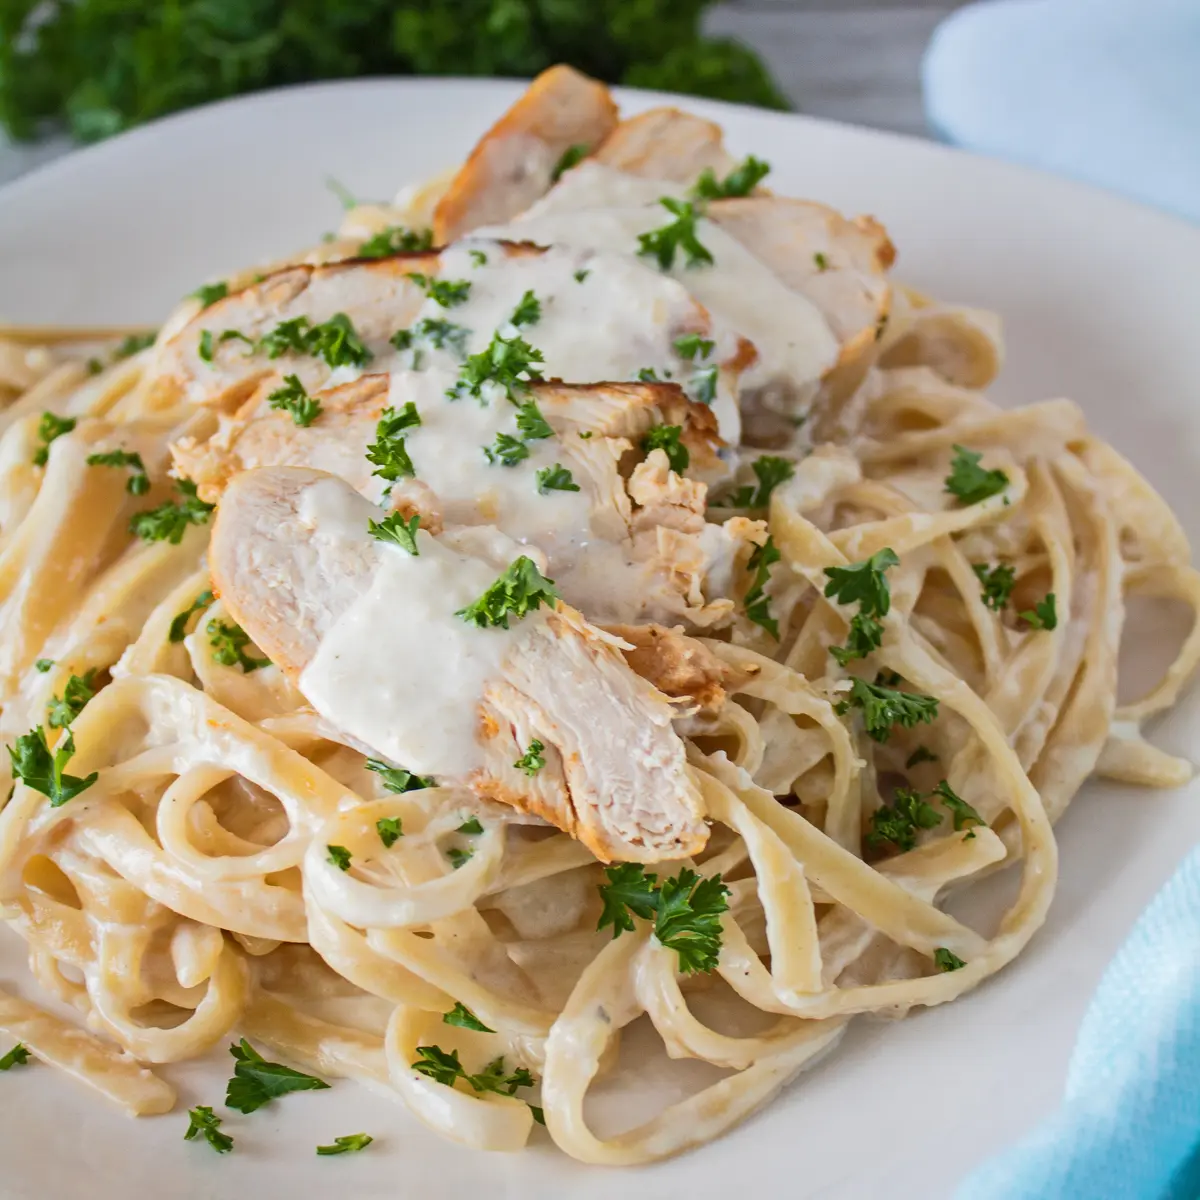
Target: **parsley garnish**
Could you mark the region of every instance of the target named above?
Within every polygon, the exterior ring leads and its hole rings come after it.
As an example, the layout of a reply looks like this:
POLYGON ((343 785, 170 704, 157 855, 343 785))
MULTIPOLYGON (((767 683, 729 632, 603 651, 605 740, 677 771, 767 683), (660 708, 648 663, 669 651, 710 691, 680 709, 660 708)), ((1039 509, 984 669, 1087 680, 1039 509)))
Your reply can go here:
POLYGON ((872 617, 860 612, 850 619, 847 641, 844 646, 831 646, 828 651, 842 667, 846 666, 849 662, 865 658, 879 648, 882 642, 883 624, 872 617))
POLYGON ((563 173, 576 165, 588 155, 590 147, 586 144, 578 143, 570 146, 560 157, 551 172, 551 182, 557 182, 563 173))
POLYGON ((206 308, 227 296, 229 291, 227 284, 224 280, 209 284, 205 284, 195 290, 191 295, 199 300, 202 309, 206 308))
POLYGON ((140 334, 129 335, 122 340, 113 352, 113 360, 121 360, 137 354, 153 345, 157 337, 157 329, 140 334))
POLYGON ((406 521, 402 513, 395 512, 380 522, 369 520, 368 531, 375 540, 391 542, 399 546, 412 556, 418 556, 416 533, 419 526, 419 514, 414 514, 406 521))
POLYGON ((174 617, 169 628, 168 638, 171 643, 178 643, 183 641, 187 635, 187 627, 192 616, 211 605, 214 598, 211 589, 198 594, 189 607, 174 617))
POLYGON ((844 567, 825 568, 828 581, 823 594, 843 605, 859 602, 861 611, 871 616, 886 616, 890 608, 890 589, 885 576, 886 570, 898 564, 899 560, 892 548, 884 548, 866 560, 844 567))
POLYGON ((474 851, 473 849, 450 848, 445 851, 447 857, 451 862, 454 870, 458 870, 463 866, 473 857, 474 851))
POLYGON ((419 273, 410 273, 406 276, 423 288, 429 298, 442 307, 449 308, 465 303, 468 298, 472 284, 470 280, 441 280, 419 273))
POLYGON ((584 282, 590 273, 590 269, 580 269, 574 272, 574 278, 576 282, 580 283, 584 282))
POLYGON ((363 259, 376 259, 402 253, 425 251, 431 248, 433 240, 432 229, 412 229, 402 226, 389 226, 362 243, 356 251, 356 257, 363 259))
POLYGON ((482 449, 489 463, 512 467, 529 456, 529 448, 522 440, 513 435, 501 432, 497 434, 492 445, 482 449))
POLYGON ((234 1144, 233 1138, 218 1131, 223 1120, 215 1116, 211 1106, 199 1106, 188 1111, 189 1125, 183 1140, 192 1140, 198 1137, 203 1137, 213 1149, 220 1153, 230 1152, 234 1144))
POLYGON ((204 525, 216 506, 199 500, 196 485, 188 480, 179 480, 175 485, 184 498, 178 503, 167 501, 153 509, 134 514, 130 519, 129 528, 131 533, 147 541, 158 541, 165 540, 175 545, 180 544, 189 525, 204 525))
POLYGON ((670 468, 677 473, 682 473, 690 464, 690 453, 681 440, 682 426, 660 424, 651 427, 642 438, 641 443, 642 448, 647 454, 656 449, 662 449, 667 457, 670 468))
POLYGON ((638 372, 637 379, 642 382, 647 382, 656 383, 661 381, 655 369, 653 368, 641 368, 638 372))
POLYGON ((30 1058, 30 1052, 22 1043, 18 1043, 0 1058, 0 1071, 6 1072, 16 1065, 27 1065, 30 1058))
MULTIPOLYGON (((202 361, 212 364, 214 356, 214 343, 212 331, 205 329, 200 334, 197 352, 202 361)), ((251 349, 246 354, 253 354, 260 346, 250 338, 238 330, 228 329, 222 332, 215 343, 219 345, 231 340, 239 340, 245 342, 251 349)))
POLYGON ((906 769, 910 769, 922 763, 939 761, 938 755, 929 750, 923 743, 916 748, 906 761, 905 765, 906 769))
POLYGON ((487 254, 483 251, 478 249, 469 249, 469 255, 474 266, 478 267, 488 264, 488 259, 487 254))
POLYGON ((423 777, 400 767, 392 767, 381 760, 368 758, 365 764, 367 769, 379 775, 385 790, 398 794, 437 786, 431 777, 423 777))
POLYGON ((436 1046, 422 1046, 417 1048, 418 1061, 411 1064, 412 1069, 445 1086, 452 1086, 460 1078, 467 1078, 456 1051, 447 1052, 436 1046))
POLYGON ((449 348, 460 358, 466 354, 466 341, 470 333, 468 328, 445 319, 433 318, 423 318, 409 330, 398 331, 391 340, 391 344, 401 351, 412 346, 414 338, 420 339, 435 349, 444 349, 449 348))
POLYGON ((553 436, 553 429, 545 419, 535 401, 529 400, 518 406, 516 420, 519 433, 526 441, 544 439, 553 436))
POLYGON ((1008 602, 1015 583, 1015 567, 1005 564, 999 564, 992 568, 985 563, 972 564, 972 569, 982 585, 981 597, 984 604, 993 611, 1001 611, 1008 602))
POLYGON ((520 555, 474 604, 455 612, 464 620, 480 628, 497 627, 508 629, 510 616, 518 620, 543 604, 553 607, 559 596, 553 581, 543 576, 531 559, 520 555))
POLYGON ((535 1122, 542 1126, 546 1125, 544 1110, 541 1106, 530 1104, 528 1106, 535 1122))
POLYGON ((482 1022, 467 1008, 460 1002, 456 1002, 454 1006, 450 1011, 443 1014, 443 1023, 448 1025, 461 1027, 481 1032, 490 1033, 496 1032, 482 1022))
POLYGON ((16 743, 8 748, 13 776, 49 798, 51 806, 57 808, 77 796, 97 781, 99 772, 92 772, 86 779, 64 774, 65 767, 76 752, 73 736, 69 731, 58 743, 52 756, 48 746, 43 726, 38 725, 32 731, 17 738, 16 743))
MULTIPOLYGON (((694 372, 688 385, 689 394, 698 402, 711 405, 716 395, 718 375, 718 366, 714 364, 708 366, 700 367, 694 372)), ((705 359, 712 353, 715 343, 694 333, 676 339, 673 345, 682 358, 693 360, 705 359)), ((639 372, 639 378, 645 377, 643 372, 639 372)))
POLYGON ((269 658, 255 658, 247 654, 245 648, 251 641, 250 636, 237 623, 221 621, 215 618, 207 623, 206 630, 214 661, 228 667, 240 666, 246 675, 257 669, 270 665, 269 658))
POLYGON ((525 753, 514 762, 513 766, 530 776, 534 775, 545 766, 545 760, 543 756, 544 746, 540 740, 532 739, 525 753))
POLYGON ((948 949, 943 947, 935 949, 934 960, 935 965, 940 972, 948 972, 958 970, 965 966, 965 962, 948 949))
POLYGON ((54 665, 54 660, 46 658, 40 658, 34 663, 36 670, 40 673, 46 673, 50 671, 54 665))
POLYGON ((127 492, 134 495, 143 495, 149 490, 150 482, 140 455, 136 452, 131 452, 121 449, 89 455, 86 461, 88 466, 130 467, 133 472, 127 480, 125 486, 127 492))
POLYGON ((66 684, 62 697, 53 696, 48 707, 48 723, 51 728, 67 728, 96 694, 95 683, 96 670, 94 668, 87 671, 83 677, 72 674, 66 684))
POLYGON ((862 708, 866 731, 873 740, 884 744, 889 738, 894 725, 911 728, 920 723, 931 723, 938 715, 938 700, 932 696, 901 691, 855 678, 847 698, 836 705, 836 711, 841 715, 853 708, 862 708))
POLYGON ((525 291, 510 319, 512 324, 517 326, 537 324, 541 318, 541 303, 531 288, 530 289, 525 291))
POLYGON ((376 426, 375 441, 367 447, 366 458, 377 467, 372 474, 381 477, 390 485, 401 478, 415 476, 415 471, 404 440, 407 430, 421 424, 421 419, 414 403, 409 400, 400 411, 390 407, 384 410, 376 426))
POLYGON ((386 849, 390 849, 403 834, 401 818, 397 817, 379 819, 376 823, 376 828, 381 841, 386 849))
POLYGON ((317 1145, 316 1150, 317 1156, 329 1156, 361 1151, 374 1141, 373 1136, 360 1133, 352 1135, 336 1136, 332 1145, 317 1145))
POLYGON ((931 798, 935 796, 952 812, 954 830, 959 831, 972 825, 986 826, 988 824, 973 807, 954 792, 947 780, 942 779, 930 794, 931 798))
POLYGON ((212 332, 207 329, 200 331, 197 351, 198 357, 203 361, 210 364, 213 362, 213 356, 214 352, 212 332))
POLYGON ((769 536, 763 545, 755 547, 746 565, 752 573, 751 584, 744 597, 744 610, 747 618, 761 627, 777 640, 779 639, 778 622, 770 613, 769 606, 770 601, 764 590, 770 576, 771 565, 781 560, 781 553, 769 536))
POLYGON ((458 826, 456 831, 461 834, 472 835, 482 834, 484 830, 482 825, 477 816, 473 816, 458 826))
POLYGON ((502 1056, 488 1063, 480 1074, 470 1075, 464 1071, 456 1051, 447 1052, 436 1046, 422 1046, 417 1048, 418 1060, 411 1064, 411 1068, 441 1084, 452 1087, 458 1079, 463 1079, 477 1092, 491 1092, 512 1096, 519 1087, 533 1087, 536 1081, 527 1068, 519 1068, 511 1073, 506 1073, 502 1056))
POLYGON ((967 505, 975 504, 1003 491, 1009 482, 1007 475, 1000 469, 985 470, 979 466, 983 454, 968 450, 960 445, 956 444, 952 447, 956 454, 951 463, 951 470, 945 481, 945 491, 954 495, 967 505))
POLYGON ((896 792, 891 806, 884 805, 871 814, 870 827, 864 839, 867 845, 873 848, 879 848, 888 842, 901 851, 909 851, 915 847, 917 830, 934 828, 942 822, 942 816, 918 791, 900 787, 896 792))
POLYGON ((822 252, 818 251, 813 254, 814 263, 820 273, 828 269, 829 265, 829 261, 827 256, 822 252))
POLYGON ((673 266, 677 252, 682 252, 686 257, 686 266, 690 268, 714 262, 711 253, 697 238, 696 221, 701 214, 692 202, 662 196, 658 202, 676 218, 659 229, 640 235, 638 254, 656 258, 661 269, 668 270, 673 266))
POLYGON ((634 916, 655 921, 654 933, 661 944, 676 951, 682 972, 711 971, 717 964, 721 942, 720 914, 727 910, 729 890, 722 882, 721 875, 705 878, 686 868, 659 884, 655 874, 646 874, 642 864, 622 863, 604 869, 609 882, 598 887, 604 907, 596 929, 612 924, 614 938, 635 928, 634 916))
POLYGON ((329 1089, 330 1085, 319 1078, 299 1072, 277 1063, 265 1061, 243 1037, 238 1045, 230 1045, 230 1052, 235 1060, 234 1074, 227 1086, 226 1103, 228 1107, 245 1114, 252 1113, 274 1099, 292 1092, 329 1089))
POLYGON ((324 323, 314 326, 307 317, 302 316, 282 322, 260 340, 256 348, 265 351, 270 359, 275 359, 289 352, 312 355, 323 359, 332 368, 348 365, 363 367, 373 358, 373 354, 357 334, 349 317, 340 311, 324 323))
POLYGON ((1021 612, 1020 616, 1031 628, 1045 630, 1054 630, 1057 625, 1056 600, 1055 594, 1051 592, 1041 601, 1035 604, 1035 609, 1021 612))
POLYGON ((771 168, 769 164, 750 155, 721 181, 716 179, 712 168, 705 168, 693 188, 693 194, 701 199, 706 200, 747 196, 770 172, 771 168))
POLYGON ((43 466, 47 464, 50 444, 58 438, 74 430, 77 424, 77 418, 62 418, 51 412, 44 411, 39 422, 37 435, 43 444, 35 451, 32 461, 33 465, 43 466))
POLYGON ((791 460, 777 456, 765 455, 752 462, 752 469, 758 481, 758 485, 744 485, 733 493, 722 502, 722 506, 742 508, 765 508, 773 491, 779 486, 793 477, 795 472, 795 465, 791 460))
POLYGON ((714 341, 702 338, 698 333, 692 333, 677 338, 674 342, 674 348, 680 356, 686 359, 694 360, 698 356, 702 359, 708 357, 713 351, 715 345, 714 341))
POLYGON ((541 469, 536 472, 536 480, 539 493, 544 494, 552 490, 579 492, 581 488, 574 481, 571 471, 556 462, 553 466, 541 469))
POLYGON ((288 374, 283 377, 283 385, 270 393, 267 398, 270 409, 289 412, 295 424, 300 427, 307 427, 320 415, 322 408, 320 401, 310 396, 296 374, 288 374))
POLYGON ((528 383, 543 379, 541 369, 535 365, 544 361, 543 354, 519 336, 505 338, 497 331, 486 349, 467 358, 457 383, 445 393, 451 399, 457 399, 467 395, 482 398, 484 385, 490 383, 503 390, 509 399, 514 401, 514 393, 527 391, 528 383))
POLYGON ((327 844, 327 861, 345 873, 351 867, 351 852, 344 846, 333 844, 327 844))

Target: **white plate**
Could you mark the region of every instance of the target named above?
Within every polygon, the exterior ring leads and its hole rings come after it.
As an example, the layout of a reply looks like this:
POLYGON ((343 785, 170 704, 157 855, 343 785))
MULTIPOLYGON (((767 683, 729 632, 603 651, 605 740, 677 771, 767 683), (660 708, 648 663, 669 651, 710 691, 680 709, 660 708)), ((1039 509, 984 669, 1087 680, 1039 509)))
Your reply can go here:
MULTIPOLYGON (((426 1132, 399 1107, 347 1083, 327 1093, 294 1096, 237 1125, 237 1152, 225 1157, 182 1140, 187 1105, 220 1102, 229 1062, 167 1072, 181 1084, 181 1107, 171 1116, 130 1122, 43 1066, 0 1076, 0 1191, 7 1197, 166 1197, 183 1200, 238 1194, 324 1200, 333 1189, 365 1197, 476 1199, 482 1195, 606 1200, 616 1188, 628 1200, 728 1197, 732 1186, 765 1200, 947 1197, 969 1168, 1006 1145, 1056 1104, 1078 1021, 1101 971, 1136 916, 1200 833, 1200 786, 1168 795, 1090 784, 1061 821, 1062 881, 1047 925, 1015 965, 960 1002, 887 1026, 859 1024, 834 1056, 798 1081, 776 1103, 721 1141, 663 1166, 619 1173, 582 1167, 552 1150, 543 1134, 523 1156, 463 1151, 426 1132), (358 1157, 316 1159, 314 1145, 362 1129, 379 1141, 358 1157)), ((1115 198, 1035 173, 902 138, 714 103, 687 103, 725 124, 732 148, 771 160, 775 188, 881 218, 899 247, 899 277, 936 295, 997 309, 1005 318, 1011 354, 996 393, 1007 404, 1066 394, 1080 400, 1094 424, 1161 488, 1195 538, 1200 530, 1199 231, 1115 198)), ((82 152, 0 190, 0 317, 37 321, 157 320, 177 297, 225 269, 308 245, 340 215, 322 181, 332 174, 362 197, 389 197, 399 185, 455 163, 519 89, 503 82, 383 81, 309 87, 225 103, 159 123, 82 152)), ((1176 752, 1200 750, 1200 696, 1194 692, 1154 731, 1157 742, 1176 752)), ((4 935, 0 981, 32 994, 13 942, 4 935)), ((662 98, 629 93, 631 111, 662 98)))

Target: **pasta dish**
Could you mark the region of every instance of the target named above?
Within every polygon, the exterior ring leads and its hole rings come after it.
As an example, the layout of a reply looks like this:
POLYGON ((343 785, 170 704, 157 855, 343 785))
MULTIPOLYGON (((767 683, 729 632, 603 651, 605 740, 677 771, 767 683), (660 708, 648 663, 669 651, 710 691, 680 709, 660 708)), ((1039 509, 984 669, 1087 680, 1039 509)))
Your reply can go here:
MULTIPOLYGON (((1003 356, 994 315, 933 300, 892 279, 893 247, 879 222, 773 192, 766 160, 731 157, 715 124, 669 107, 622 119, 604 86, 560 66, 541 75, 454 171, 405 189, 391 205, 349 201, 340 231, 309 251, 202 285, 154 331, 0 326, 0 722, 10 777, 0 787, 0 916, 27 945, 32 982, 0 993, 0 1071, 53 1064, 135 1116, 172 1111, 171 1064, 212 1054, 229 1066, 228 1093, 190 1111, 179 1135, 229 1153, 257 1109, 343 1078, 373 1084, 441 1135, 476 1149, 515 1150, 540 1137, 587 1164, 645 1164, 717 1138, 833 1048, 855 1014, 897 1017, 956 999, 1014 960, 1042 924, 1056 888, 1055 822, 1090 775, 1165 789, 1187 781, 1192 768, 1142 739, 1142 722, 1173 704, 1200 656, 1197 628, 1147 695, 1118 701, 1117 657, 1131 595, 1200 604, 1200 584, 1181 525, 1150 485, 1061 398, 1004 411, 985 397, 1003 356), (595 1098, 635 1023, 671 1058, 708 1063, 709 1082, 623 1129, 595 1119, 595 1098), (1006 867, 1015 881, 1006 910, 989 924, 961 919, 958 897, 1006 867)), ((381 1100, 380 1128, 337 1137, 318 1154, 360 1151, 394 1119, 381 1100)))

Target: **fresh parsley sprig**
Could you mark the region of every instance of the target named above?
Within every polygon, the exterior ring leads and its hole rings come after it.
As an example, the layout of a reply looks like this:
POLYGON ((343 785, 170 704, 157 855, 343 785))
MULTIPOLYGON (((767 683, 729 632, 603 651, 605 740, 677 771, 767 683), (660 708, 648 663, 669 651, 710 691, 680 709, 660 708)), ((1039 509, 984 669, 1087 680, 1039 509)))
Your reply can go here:
POLYGON ((542 575, 532 560, 526 556, 520 556, 488 588, 479 599, 454 614, 479 628, 497 627, 508 629, 510 618, 519 620, 543 604, 553 608, 559 597, 554 582, 542 575))
POLYGON ((641 444, 643 451, 648 454, 655 449, 662 449, 667 457, 670 469, 680 474, 690 465, 690 453, 681 440, 683 431, 682 426, 660 424, 651 427, 642 437, 641 444))
POLYGON ((420 519, 419 514, 414 514, 406 521, 402 513, 396 512, 380 521, 369 520, 368 533, 377 540, 392 543, 400 547, 413 557, 418 556, 419 552, 417 546, 416 535, 420 519))
POLYGON ((183 1140, 192 1140, 202 1137, 218 1153, 229 1153, 234 1147, 234 1138, 219 1131, 222 1120, 216 1116, 210 1106, 199 1106, 188 1111, 189 1124, 183 1140))
POLYGON ((255 344, 255 349, 265 352, 269 358, 275 359, 286 353, 306 354, 321 358, 331 367, 351 366, 364 367, 373 358, 373 354, 357 333, 349 317, 340 311, 325 322, 314 326, 307 317, 302 316, 281 322, 255 344))
POLYGON ((150 489, 150 482, 142 459, 139 453, 118 449, 111 451, 89 455, 86 461, 88 466, 130 467, 132 472, 126 481, 125 490, 132 495, 143 495, 150 489))
POLYGON ((407 277, 423 289, 428 297, 443 308, 451 308, 465 303, 469 297, 472 284, 470 280, 443 280, 420 273, 408 273, 407 277))
POLYGON ((1033 610, 1024 611, 1019 614, 1022 620, 1032 628, 1047 631, 1054 630, 1057 626, 1056 598, 1054 592, 1049 592, 1042 601, 1037 602, 1033 610))
POLYGON ((552 466, 540 469, 536 473, 536 483, 539 493, 543 495, 553 490, 575 492, 580 492, 580 487, 574 480, 571 471, 558 462, 552 466))
POLYGON ((432 247, 433 239, 433 230, 428 228, 414 229, 399 225, 388 226, 360 244, 356 252, 356 257, 362 259, 377 259, 399 254, 426 251, 432 247))
POLYGON ((434 787, 436 783, 432 777, 423 777, 401 767, 394 767, 379 759, 367 758, 365 765, 367 769, 379 775, 385 790, 397 794, 434 787))
POLYGON ((477 1092, 491 1092, 512 1097, 519 1087, 534 1087, 537 1081, 526 1068, 521 1067, 510 1073, 506 1071, 503 1056, 497 1058, 488 1063, 480 1073, 472 1075, 465 1071, 458 1057, 458 1051, 447 1052, 436 1046, 422 1046, 417 1048, 418 1059, 411 1064, 412 1069, 441 1084, 452 1087, 460 1079, 466 1082, 477 1092))
POLYGON ((17 738, 14 744, 8 748, 13 776, 49 798, 51 806, 57 808, 73 799, 95 783, 98 778, 98 771, 83 778, 65 774, 65 769, 75 752, 73 734, 69 732, 60 741, 51 754, 43 727, 39 724, 32 731, 17 738))
POLYGON ((864 561, 845 567, 825 568, 828 581, 823 594, 843 605, 859 604, 859 612, 851 618, 847 644, 842 647, 830 647, 830 654, 843 666, 854 660, 864 658, 881 646, 883 627, 879 618, 886 616, 890 608, 890 589, 885 572, 900 561, 891 548, 884 548, 864 561))
POLYGON ((532 777, 545 767, 544 752, 545 748, 543 743, 535 737, 530 743, 526 751, 514 762, 513 766, 532 777))
POLYGON ((488 1033, 496 1032, 481 1021, 465 1006, 460 1002, 456 1002, 451 1010, 443 1014, 443 1023, 476 1031, 488 1033))
POLYGON ((482 351, 468 357, 455 384, 445 392, 448 398, 457 399, 468 396, 483 400, 485 384, 505 394, 509 400, 518 403, 516 396, 527 391, 529 383, 543 380, 542 370, 537 364, 545 362, 543 354, 519 336, 505 337, 497 330, 488 346, 482 351))
MULTIPOLYGON (((987 822, 982 817, 972 806, 958 795, 949 784, 947 780, 942 779, 930 794, 930 798, 936 797, 952 814, 954 831, 959 831, 975 826, 986 826, 987 822)), ((972 832, 968 837, 975 837, 972 832)))
POLYGON ((230 1052, 235 1061, 234 1074, 227 1084, 226 1106, 245 1115, 254 1112, 274 1099, 293 1092, 328 1089, 330 1085, 321 1079, 266 1060, 243 1038, 238 1044, 229 1046, 230 1052))
POLYGON ((590 148, 587 144, 577 143, 568 147, 560 157, 551 172, 551 182, 557 182, 563 174, 584 159, 590 153, 590 148))
POLYGON ((224 280, 202 285, 190 294, 200 302, 201 309, 206 309, 229 294, 228 283, 224 280))
POLYGON ((981 597, 984 604, 993 611, 999 612, 1007 605, 1016 582, 1015 569, 1012 565, 1002 564, 990 566, 986 563, 972 564, 972 569, 982 585, 981 597))
POLYGON ((389 849, 403 836, 402 819, 397 817, 381 818, 376 821, 377 832, 385 849, 389 849))
POLYGON ((771 575, 771 567, 782 559, 781 553, 776 546, 772 537, 768 537, 764 544, 755 547, 748 560, 747 567, 751 574, 751 581, 743 601, 743 606, 746 617, 769 633, 775 640, 779 640, 778 620, 770 613, 770 597, 764 592, 771 575))
POLYGON ((512 324, 519 327, 532 325, 540 322, 542 314, 541 302, 532 289, 525 291, 521 299, 511 315, 510 320, 512 324))
POLYGON ((491 446, 482 447, 489 464, 513 467, 528 457, 530 453, 529 447, 518 437, 501 431, 495 437, 491 446))
POLYGON ((256 658, 246 653, 246 648, 251 642, 251 638, 241 626, 234 622, 227 622, 214 618, 205 625, 213 661, 228 667, 240 666, 245 675, 270 664, 270 658, 256 658))
POLYGON ((207 590, 198 594, 187 609, 183 610, 173 618, 168 631, 168 640, 172 643, 180 643, 186 638, 188 631, 187 627, 192 617, 207 608, 213 603, 214 598, 212 590, 207 590))
POLYGON ((795 464, 790 460, 779 456, 762 455, 751 464, 751 468, 758 481, 757 486, 748 484, 739 488, 721 501, 719 507, 762 509, 767 507, 771 495, 776 488, 791 479, 795 473, 795 464))
POLYGON ((51 728, 67 728, 96 694, 95 682, 96 668, 88 670, 82 677, 72 674, 65 685, 62 697, 53 696, 48 706, 48 723, 51 728))
POLYGON ((390 407, 384 409, 376 426, 375 439, 367 448, 366 457, 377 468, 371 473, 387 481, 389 491, 392 484, 402 478, 415 476, 415 469, 408 452, 405 440, 408 430, 421 425, 421 419, 414 403, 409 400, 400 411, 390 407))
POLYGON ((938 972, 951 972, 962 968, 967 964, 946 947, 940 947, 935 950, 933 958, 938 972))
POLYGON ((691 268, 714 263, 712 254, 699 240, 696 224, 703 210, 691 201, 663 197, 658 201, 674 218, 659 229, 638 235, 638 255, 655 258, 661 270, 672 269, 677 254, 684 255, 686 267, 691 268))
POLYGON ((21 1066, 28 1065, 30 1058, 30 1051, 21 1043, 17 1043, 10 1050, 0 1057, 0 1072, 7 1072, 15 1066, 21 1066))
POLYGON ((909 788, 898 788, 891 805, 884 805, 873 812, 870 819, 870 825, 864 839, 867 846, 878 850, 890 844, 902 852, 912 850, 916 844, 917 831, 934 828, 942 822, 943 818, 921 793, 909 788))
POLYGON ((951 470, 945 481, 945 491, 954 495, 964 504, 973 505, 1002 492, 1010 483, 1005 471, 997 469, 988 470, 979 466, 982 456, 982 452, 973 452, 956 443, 953 447, 955 455, 951 463, 951 470))
POLYGON ((315 1152, 319 1156, 330 1156, 358 1152, 364 1149, 374 1141, 373 1137, 364 1133, 350 1135, 336 1136, 332 1145, 318 1145, 315 1152))
POLYGON ((282 385, 267 396, 270 409, 289 413, 297 427, 308 427, 322 412, 321 402, 308 393, 297 375, 288 373, 283 379, 282 385))
POLYGON ((746 196, 772 171, 769 163, 750 155, 722 180, 718 181, 711 167, 704 168, 692 190, 692 194, 703 201, 746 196))
POLYGON ((52 442, 74 430, 77 424, 77 418, 60 417, 49 411, 44 411, 38 424, 37 437, 42 443, 33 455, 32 462, 34 466, 44 466, 48 463, 49 448, 52 442))
POLYGON ((351 852, 344 846, 337 844, 326 844, 327 861, 343 872, 347 872, 350 868, 352 860, 351 852))
POLYGON ((881 743, 887 742, 895 725, 911 729, 921 723, 930 723, 937 718, 939 702, 935 697, 902 691, 883 685, 870 683, 860 678, 854 678, 848 696, 834 707, 842 715, 855 708, 862 710, 866 732, 874 740, 881 743))
POLYGON ((131 533, 147 541, 166 541, 175 545, 180 544, 189 525, 205 525, 216 506, 203 502, 198 498, 196 485, 189 480, 178 480, 175 486, 183 498, 178 502, 167 501, 153 509, 134 514, 130 520, 129 528, 131 533))

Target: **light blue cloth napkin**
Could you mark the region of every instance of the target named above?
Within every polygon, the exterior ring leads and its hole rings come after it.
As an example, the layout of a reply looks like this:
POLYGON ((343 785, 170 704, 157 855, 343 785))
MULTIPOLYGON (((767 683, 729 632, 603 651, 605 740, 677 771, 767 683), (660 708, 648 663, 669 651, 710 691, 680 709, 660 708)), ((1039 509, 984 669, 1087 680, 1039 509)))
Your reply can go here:
POLYGON ((956 11, 936 30, 922 66, 926 113, 932 128, 950 142, 1099 185, 1200 222, 1200 0, 990 0, 956 11))
POLYGON ((1104 975, 1084 1019, 1070 1065, 1063 1108, 1013 1148, 988 1162, 961 1186, 956 1200, 1196 1200, 1200 1195, 1200 847, 1191 853, 1143 914, 1104 975))

